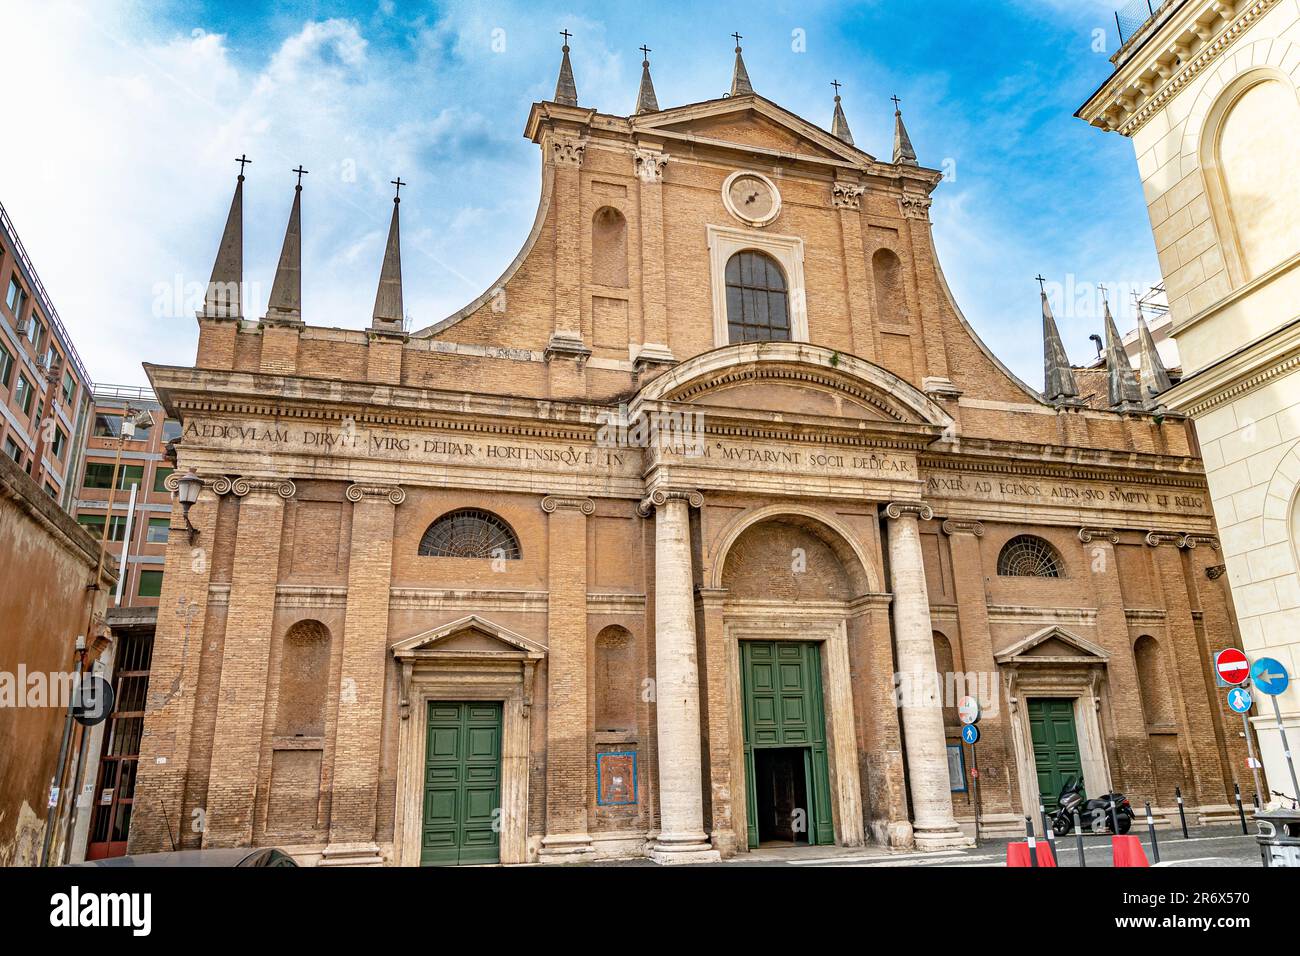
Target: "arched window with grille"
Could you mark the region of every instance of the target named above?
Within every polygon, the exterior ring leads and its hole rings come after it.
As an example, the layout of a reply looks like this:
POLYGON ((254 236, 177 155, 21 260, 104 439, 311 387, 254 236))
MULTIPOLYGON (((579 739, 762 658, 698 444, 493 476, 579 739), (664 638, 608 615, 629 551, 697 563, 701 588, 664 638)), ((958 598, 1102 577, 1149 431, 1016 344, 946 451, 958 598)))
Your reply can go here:
POLYGON ((433 522, 422 537, 418 552, 420 556, 498 560, 517 560, 522 557, 518 537, 505 521, 491 512, 468 508, 448 512, 433 522))
POLYGON ((737 253, 728 261, 725 276, 729 343, 734 344, 755 341, 788 341, 792 339, 787 285, 785 276, 777 262, 765 254, 751 250, 737 253))
POLYGON ((1046 541, 1039 537, 1023 535, 1009 541, 1001 551, 998 561, 998 575, 1008 577, 1026 577, 1059 578, 1063 577, 1063 564, 1056 550, 1046 541))

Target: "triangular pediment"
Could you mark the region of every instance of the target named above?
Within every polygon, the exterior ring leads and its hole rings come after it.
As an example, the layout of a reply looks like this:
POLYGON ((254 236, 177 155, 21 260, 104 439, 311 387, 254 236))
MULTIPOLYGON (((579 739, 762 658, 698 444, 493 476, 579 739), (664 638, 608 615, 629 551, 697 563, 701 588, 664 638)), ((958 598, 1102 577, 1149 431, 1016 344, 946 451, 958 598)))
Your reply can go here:
POLYGON ((1020 640, 995 656, 999 664, 1035 662, 1094 664, 1105 664, 1109 657, 1108 652, 1103 648, 1057 625, 1050 625, 1020 640))
POLYGON ((540 658, 546 655, 546 647, 512 630, 493 623, 477 615, 469 615, 455 621, 432 628, 398 641, 391 646, 391 653, 398 658, 441 656, 487 657, 513 656, 517 657, 540 658))
POLYGON ((674 138, 768 155, 777 155, 859 166, 875 161, 870 155, 840 140, 825 130, 758 95, 719 99, 637 116, 632 119, 634 131, 661 135, 670 140, 674 138))

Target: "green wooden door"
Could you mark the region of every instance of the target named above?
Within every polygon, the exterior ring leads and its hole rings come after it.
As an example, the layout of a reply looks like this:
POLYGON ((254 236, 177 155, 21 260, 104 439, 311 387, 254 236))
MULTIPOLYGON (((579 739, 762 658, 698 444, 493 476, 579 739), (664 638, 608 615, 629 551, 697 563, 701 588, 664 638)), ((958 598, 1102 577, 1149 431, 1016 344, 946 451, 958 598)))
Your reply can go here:
POLYGON ((502 704, 489 702, 430 702, 428 709, 421 865, 448 865, 493 863, 499 861, 498 809, 500 805, 502 704))
POLYGON ((808 835, 810 845, 834 844, 819 645, 807 642, 742 642, 741 647, 741 671, 744 712, 744 745, 747 774, 747 810, 749 847, 757 848, 759 837, 754 750, 765 748, 804 748, 808 800, 808 835))
POLYGON ((1055 807, 1065 780, 1082 776, 1080 753, 1072 699, 1030 699, 1029 704, 1029 717, 1040 796, 1044 806, 1051 812, 1055 807))

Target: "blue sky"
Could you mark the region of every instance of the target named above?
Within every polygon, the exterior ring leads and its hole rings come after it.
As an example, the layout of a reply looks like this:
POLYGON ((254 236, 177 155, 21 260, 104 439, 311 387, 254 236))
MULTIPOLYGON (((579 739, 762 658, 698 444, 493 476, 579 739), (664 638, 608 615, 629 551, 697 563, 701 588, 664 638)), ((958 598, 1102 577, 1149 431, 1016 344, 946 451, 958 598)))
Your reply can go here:
MULTIPOLYGON (((858 146, 885 157, 891 145, 892 94, 899 94, 922 163, 956 172, 939 190, 932 213, 941 260, 960 305, 986 342, 1031 385, 1042 384, 1037 272, 1072 290, 1093 283, 1139 287, 1160 279, 1131 144, 1074 119, 1073 112, 1110 72, 1106 52, 1096 52, 1098 30, 1115 46, 1112 6, 1087 0, 885 0, 851 3, 568 3, 284 2, 11 0, 4 18, 21 43, 6 45, 7 75, 29 80, 9 104, 8 143, 0 153, 0 193, 92 375, 98 382, 144 384, 140 361, 190 364, 196 338, 190 295, 207 280, 242 151, 250 155, 245 211, 245 277, 266 299, 292 194, 291 167, 304 163, 304 312, 309 324, 363 328, 373 303, 394 175, 402 175, 405 301, 414 329, 433 323, 478 296, 517 253, 535 214, 540 178, 538 150, 521 136, 530 103, 553 93, 562 27, 570 29, 580 102, 622 114, 634 105, 642 42, 649 44, 659 103, 665 107, 713 98, 730 84, 732 31, 741 32, 755 90, 821 126, 829 126, 835 78, 858 146)), ((1092 296, 1070 294, 1057 301, 1064 339, 1076 363, 1094 355, 1087 335, 1100 329, 1092 296)), ((1129 325, 1127 304, 1119 304, 1120 325, 1129 325)))

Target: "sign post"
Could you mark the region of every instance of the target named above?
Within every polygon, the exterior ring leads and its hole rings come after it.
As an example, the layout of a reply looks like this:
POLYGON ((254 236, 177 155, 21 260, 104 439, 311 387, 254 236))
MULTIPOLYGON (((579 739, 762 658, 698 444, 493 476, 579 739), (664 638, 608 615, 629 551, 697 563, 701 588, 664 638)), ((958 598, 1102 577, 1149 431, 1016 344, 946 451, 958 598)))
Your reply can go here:
POLYGON ((1247 688, 1250 684, 1250 666, 1245 654, 1237 649, 1231 648, 1215 654, 1215 671, 1220 680, 1232 688, 1228 693, 1228 702, 1231 709, 1241 715, 1248 751, 1250 768, 1252 772, 1257 797, 1262 791, 1262 783, 1259 772, 1261 764, 1256 755, 1248 714, 1253 704, 1253 698, 1247 688))
POLYGON ((971 746, 971 763, 972 793, 975 817, 975 847, 980 848, 980 814, 979 777, 977 746, 980 734, 977 726, 981 713, 977 699, 971 696, 965 696, 958 703, 958 714, 963 726, 962 739, 971 746))
POLYGON ((1254 687, 1271 698, 1283 751, 1290 773, 1293 789, 1292 794, 1294 799, 1300 799, 1300 785, 1297 781, 1296 771, 1284 726, 1277 697, 1286 692, 1289 685, 1289 674, 1280 662, 1271 658, 1261 658, 1255 662, 1249 673, 1254 687))

